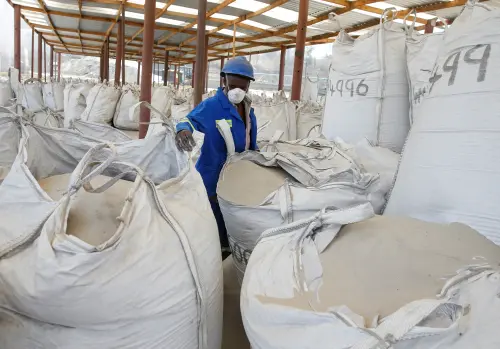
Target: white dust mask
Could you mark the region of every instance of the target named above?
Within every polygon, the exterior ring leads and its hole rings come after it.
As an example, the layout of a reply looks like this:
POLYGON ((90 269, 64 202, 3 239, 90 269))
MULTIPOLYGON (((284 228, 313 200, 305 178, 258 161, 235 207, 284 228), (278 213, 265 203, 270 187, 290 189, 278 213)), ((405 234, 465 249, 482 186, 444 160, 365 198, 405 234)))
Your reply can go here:
POLYGON ((228 91, 228 98, 230 102, 234 104, 238 104, 242 102, 245 97, 246 93, 245 91, 239 88, 235 88, 228 91))

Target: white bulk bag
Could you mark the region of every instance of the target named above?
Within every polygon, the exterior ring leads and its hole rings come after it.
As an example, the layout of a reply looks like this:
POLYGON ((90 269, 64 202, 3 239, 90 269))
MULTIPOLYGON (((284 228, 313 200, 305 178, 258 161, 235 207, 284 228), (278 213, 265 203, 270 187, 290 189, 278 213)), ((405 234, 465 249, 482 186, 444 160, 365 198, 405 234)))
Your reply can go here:
POLYGON ((263 231, 307 217, 326 206, 346 207, 370 201, 379 212, 385 203, 384 196, 389 188, 381 187, 378 175, 364 172, 349 156, 333 145, 320 143, 316 141, 306 140, 281 144, 277 147, 286 147, 284 151, 271 152, 264 149, 260 153, 250 151, 234 155, 234 145, 229 133, 225 137, 230 154, 221 172, 217 188, 218 199, 227 230, 233 258, 241 281, 249 257, 260 235, 263 231))
POLYGON ((409 109, 408 86, 405 62, 405 31, 392 21, 386 22, 381 21, 380 26, 366 34, 356 39, 351 38, 345 31, 341 31, 333 45, 332 59, 329 76, 329 87, 327 93, 322 132, 326 138, 332 140, 339 137, 350 143, 355 143, 365 138, 375 144, 401 153, 409 128, 409 109))
POLYGON ((20 132, 21 132, 19 125, 19 117, 7 109, 0 108, 0 183, 10 170, 13 163, 18 152, 18 147, 21 136, 20 132))
POLYGON ((19 85, 19 91, 18 102, 20 102, 24 108, 31 112, 35 113, 43 110, 45 107, 42 94, 42 85, 39 79, 32 78, 27 80, 22 84, 19 85))
POLYGON ((45 106, 53 111, 64 111, 64 90, 65 88, 64 83, 56 82, 50 82, 42 85, 43 98, 45 106))
POLYGON ((86 102, 86 107, 84 111, 81 115, 81 120, 106 124, 110 124, 112 122, 117 103, 120 96, 120 90, 112 86, 108 86, 105 82, 94 86, 89 92, 86 102))
POLYGON ((296 107, 291 101, 283 101, 281 102, 275 102, 258 105, 253 106, 253 107, 257 122, 257 139, 259 142, 264 141, 269 141, 274 136, 277 131, 283 131, 284 133, 282 137, 283 140, 295 140, 297 137, 296 124, 297 126, 296 115, 296 107))
POLYGON ((419 107, 403 153, 394 188, 384 214, 408 216, 432 222, 461 222, 469 225, 496 243, 500 245, 500 187, 497 183, 500 166, 499 150, 500 146, 500 101, 498 97, 500 92, 500 8, 491 9, 482 4, 467 5, 445 34, 433 74, 428 86, 429 91, 419 107))
POLYGON ((311 102, 307 102, 305 103, 301 103, 297 109, 297 139, 313 138, 317 138, 321 136, 321 126, 323 117, 324 109, 321 105, 311 102))
POLYGON ((10 84, 11 83, 5 82, 0 82, 0 106, 4 106, 8 104, 11 99, 13 98, 12 91, 10 84))
MULTIPOLYGON (((26 149, 21 152, 0 188, 0 211, 2 217, 9 217, 0 227, 0 283, 3 291, 0 300, 0 348, 29 348, 34 343, 41 348, 75 349, 80 348, 159 348, 219 349, 221 345, 222 319, 222 272, 217 228, 200 175, 175 148, 173 132, 163 139, 163 147, 157 149, 161 155, 184 162, 185 166, 157 186, 117 148, 102 144, 90 150, 76 166, 70 177, 50 178, 45 187, 67 188, 61 199, 54 202, 35 180, 51 176, 68 168, 65 156, 45 159, 53 168, 32 162, 33 152, 32 135, 27 131, 26 149), (117 208, 102 209, 73 197, 84 190, 104 197, 93 201, 115 203, 120 200, 118 228, 106 242, 92 245, 71 234, 77 232, 90 242, 89 233, 95 238, 98 232, 85 231, 86 211, 79 215, 79 210, 94 210, 104 215, 117 208), (107 191, 120 177, 131 174, 135 175, 135 182, 128 186, 117 183, 125 193, 107 191), (104 171, 117 175, 95 190, 91 185, 95 177, 104 171), (59 183, 64 178, 69 178, 68 183, 59 183)), ((71 130, 63 130, 71 140, 71 130)), ((41 155, 49 149, 40 149, 41 155)))
POLYGON ((407 33, 406 48, 407 70, 410 89, 410 122, 413 123, 413 115, 423 100, 423 96, 428 93, 429 83, 429 79, 431 78, 438 54, 438 52, 443 42, 444 32, 429 34, 421 34, 414 30, 412 26, 407 33))
POLYGON ((176 104, 174 103, 171 107, 172 112, 171 116, 173 121, 175 122, 179 122, 184 118, 193 110, 193 106, 192 102, 188 101, 180 104, 176 104))
POLYGON ((71 120, 76 120, 80 118, 86 107, 86 99, 90 90, 93 87, 89 84, 81 83, 69 83, 65 85, 64 94, 64 126, 69 128, 71 120))
POLYGON ((253 349, 301 349, 305 348, 344 349, 392 348, 397 349, 444 349, 497 348, 500 344, 498 329, 500 325, 498 293, 500 289, 500 272, 496 268, 500 260, 500 249, 469 227, 459 224, 443 225, 404 218, 374 217, 369 203, 351 208, 335 210, 325 209, 310 218, 264 232, 254 250, 246 271, 241 293, 241 308, 245 329, 253 349))
MULTIPOLYGON (((173 103, 173 99, 175 94, 170 86, 162 86, 154 89, 154 91, 151 100, 151 105, 162 113, 169 117, 171 114, 171 107, 173 103)), ((151 116, 151 120, 158 119, 161 117, 153 113, 151 116)))
POLYGON ((51 127, 55 128, 64 127, 64 122, 63 118, 60 114, 53 112, 49 109, 44 109, 46 110, 35 113, 29 117, 34 124, 47 127, 51 127))
POLYGON ((131 87, 128 87, 123 89, 123 90, 117 105, 116 108, 113 120, 113 124, 116 128, 128 130, 139 130, 140 114, 140 109, 136 109, 133 115, 132 114, 133 119, 130 119, 129 111, 131 107, 139 102, 139 90, 136 90, 131 87))
POLYGON ((304 101, 308 101, 317 102, 318 96, 318 90, 319 76, 316 81, 312 80, 310 77, 306 76, 306 77, 303 81, 302 95, 301 100, 304 101))

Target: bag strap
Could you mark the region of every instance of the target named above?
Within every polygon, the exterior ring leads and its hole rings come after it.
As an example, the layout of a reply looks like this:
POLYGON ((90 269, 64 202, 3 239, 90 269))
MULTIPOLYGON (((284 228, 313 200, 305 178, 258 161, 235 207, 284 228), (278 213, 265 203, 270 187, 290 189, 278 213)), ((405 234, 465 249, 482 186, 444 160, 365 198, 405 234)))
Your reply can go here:
POLYGON ((216 121, 217 128, 222 136, 225 142, 227 150, 228 156, 230 156, 234 155, 236 151, 234 141, 229 125, 225 119, 221 119, 216 121))

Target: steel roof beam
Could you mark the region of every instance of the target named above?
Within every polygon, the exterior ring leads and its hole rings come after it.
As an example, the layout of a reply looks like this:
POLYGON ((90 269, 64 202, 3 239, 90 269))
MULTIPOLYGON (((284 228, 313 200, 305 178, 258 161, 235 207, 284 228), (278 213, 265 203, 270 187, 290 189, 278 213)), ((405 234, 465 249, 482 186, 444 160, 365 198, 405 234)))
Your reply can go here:
MULTIPOLYGON (((50 26, 59 40, 63 45, 64 46, 65 44, 61 38, 60 38, 58 33, 57 30, 56 30, 46 6, 45 5, 44 0, 38 0, 38 5, 39 3, 40 8, 46 16, 48 20, 48 22, 50 26)), ((21 8, 22 10, 22 7, 21 8)))

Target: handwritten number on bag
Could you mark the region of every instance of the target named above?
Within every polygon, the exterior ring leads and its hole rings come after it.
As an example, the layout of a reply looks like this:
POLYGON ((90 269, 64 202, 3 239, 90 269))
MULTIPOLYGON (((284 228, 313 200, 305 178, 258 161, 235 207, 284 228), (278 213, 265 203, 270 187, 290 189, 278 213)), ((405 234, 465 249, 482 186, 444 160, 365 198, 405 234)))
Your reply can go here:
POLYGON ((454 85, 460 66, 460 58, 462 57, 462 53, 464 50, 463 61, 469 65, 478 65, 478 72, 476 80, 478 82, 483 82, 486 77, 487 68, 491 50, 491 44, 481 44, 470 48, 465 48, 460 51, 455 52, 449 55, 444 63, 442 68, 443 74, 439 74, 440 67, 438 66, 435 68, 433 76, 430 77, 429 81, 431 84, 430 93, 434 85, 434 84, 442 78, 445 72, 449 74, 448 81, 448 86, 454 85), (482 56, 478 59, 477 54, 482 48, 482 56))
POLYGON ((369 90, 369 86, 364 83, 365 79, 361 79, 357 84, 355 89, 355 79, 350 79, 346 80, 338 80, 335 85, 335 88, 333 83, 330 84, 330 92, 332 97, 336 91, 339 93, 340 97, 344 96, 344 89, 346 93, 345 96, 349 97, 347 96, 354 97, 355 94, 359 96, 366 96, 369 90))

